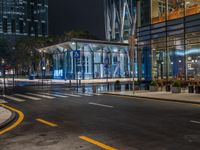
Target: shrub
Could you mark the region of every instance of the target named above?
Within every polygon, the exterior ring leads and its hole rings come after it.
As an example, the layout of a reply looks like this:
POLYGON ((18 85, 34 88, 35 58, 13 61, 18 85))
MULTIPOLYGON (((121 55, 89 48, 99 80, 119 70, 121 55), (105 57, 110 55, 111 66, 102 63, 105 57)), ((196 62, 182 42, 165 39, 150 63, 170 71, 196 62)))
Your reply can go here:
POLYGON ((134 85, 139 85, 141 83, 138 81, 134 81, 134 85))
POLYGON ((151 80, 150 86, 158 86, 158 82, 154 80, 152 82, 151 80))
POLYGON ((115 82, 116 85, 119 85, 120 83, 119 79, 118 81, 117 79, 115 82))
POLYGON ((176 80, 172 83, 172 87, 181 87, 181 82, 178 80, 176 80))

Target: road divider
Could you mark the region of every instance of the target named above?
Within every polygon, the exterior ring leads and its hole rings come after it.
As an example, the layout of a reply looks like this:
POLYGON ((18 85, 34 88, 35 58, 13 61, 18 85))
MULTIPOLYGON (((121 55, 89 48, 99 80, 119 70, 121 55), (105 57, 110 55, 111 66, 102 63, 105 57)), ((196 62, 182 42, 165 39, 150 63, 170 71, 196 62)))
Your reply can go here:
POLYGON ((0 106, 4 107, 8 109, 17 113, 18 115, 18 119, 15 121, 17 122, 15 122, 11 125, 4 129, 0 131, 0 135, 1 135, 15 128, 23 121, 24 117, 24 115, 21 111, 11 107, 4 104, 0 104, 0 106))
POLYGON ((90 143, 100 147, 106 150, 117 150, 117 149, 102 143, 98 141, 92 139, 85 136, 79 136, 79 138, 90 143))
POLYGON ((54 123, 52 123, 48 121, 38 118, 36 120, 39 122, 52 127, 57 127, 58 125, 54 123))

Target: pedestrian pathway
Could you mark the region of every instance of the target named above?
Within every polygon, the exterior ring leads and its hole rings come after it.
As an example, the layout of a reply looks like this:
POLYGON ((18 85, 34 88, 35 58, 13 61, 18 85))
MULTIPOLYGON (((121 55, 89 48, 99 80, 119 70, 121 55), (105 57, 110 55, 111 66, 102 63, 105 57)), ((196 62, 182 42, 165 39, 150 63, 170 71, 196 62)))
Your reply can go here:
POLYGON ((135 91, 133 94, 133 91, 125 91, 121 92, 108 92, 105 94, 111 94, 113 95, 135 97, 140 98, 144 98, 155 99, 162 100, 173 101, 180 102, 191 103, 195 103, 200 104, 200 94, 181 93, 176 94, 178 93, 164 92, 150 92, 146 91, 140 92, 142 91, 135 91))
POLYGON ((1 126, 1 125, 7 121, 12 115, 12 112, 7 109, 5 109, 5 108, 0 106, 0 128, 1 126))

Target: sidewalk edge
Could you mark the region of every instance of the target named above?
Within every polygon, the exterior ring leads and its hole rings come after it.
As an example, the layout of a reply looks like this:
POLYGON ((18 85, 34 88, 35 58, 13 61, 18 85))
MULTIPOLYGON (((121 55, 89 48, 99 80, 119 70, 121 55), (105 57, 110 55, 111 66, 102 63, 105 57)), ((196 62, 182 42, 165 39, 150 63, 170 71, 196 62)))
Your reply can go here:
POLYGON ((119 96, 130 97, 139 98, 148 99, 160 101, 174 102, 179 103, 193 104, 197 104, 200 105, 200 102, 191 101, 183 100, 171 99, 157 98, 150 97, 140 96, 133 95, 119 94, 107 93, 103 93, 101 94, 108 95, 119 96))
POLYGON ((7 120, 0 124, 0 129, 4 129, 5 128, 14 122, 17 118, 17 113, 6 108, 3 109, 6 109, 11 112, 11 115, 7 120))

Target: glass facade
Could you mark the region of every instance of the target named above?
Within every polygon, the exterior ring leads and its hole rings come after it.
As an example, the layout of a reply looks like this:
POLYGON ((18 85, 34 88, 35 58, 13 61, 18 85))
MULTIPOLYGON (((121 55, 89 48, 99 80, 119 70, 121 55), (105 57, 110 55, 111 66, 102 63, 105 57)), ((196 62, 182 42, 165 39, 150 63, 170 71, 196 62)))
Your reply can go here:
POLYGON ((26 35, 33 36, 47 36, 48 34, 48 0, 0 0, 0 35, 15 35, 22 36, 26 35))
POLYGON ((129 53, 128 44, 119 43, 97 42, 92 42, 77 41, 73 42, 68 42, 52 46, 48 48, 43 49, 52 55, 53 61, 53 79, 64 79, 68 80, 79 79, 95 79, 118 78, 127 78, 131 77, 131 73, 129 53), (76 58, 75 55, 77 49, 80 53, 80 57, 76 58))
POLYGON ((133 26, 135 26, 136 6, 136 0, 105 0, 105 11, 104 9, 105 15, 105 24, 106 36, 107 40, 111 41, 115 41, 115 40, 119 41, 128 42, 128 37, 134 33, 134 29, 133 26))
MULTIPOLYGON (((200 10, 200 2, 197 0, 152 0, 150 5, 145 7, 150 8, 143 11, 149 11, 151 22, 147 19, 147 21, 143 12, 142 16, 141 8, 137 8, 139 13, 141 13, 139 20, 137 31, 138 70, 138 78, 146 80, 157 79, 166 79, 168 80, 176 78, 180 79, 193 80, 200 79, 200 39, 200 10), (147 23, 141 23, 145 21, 145 19, 147 23)), ((139 4, 143 1, 138 1, 139 4)))

